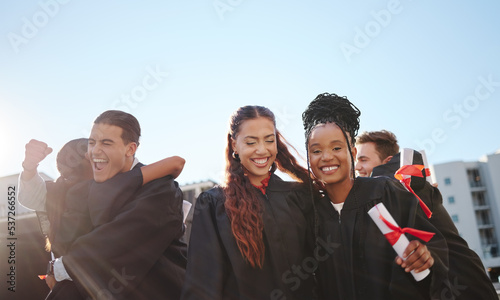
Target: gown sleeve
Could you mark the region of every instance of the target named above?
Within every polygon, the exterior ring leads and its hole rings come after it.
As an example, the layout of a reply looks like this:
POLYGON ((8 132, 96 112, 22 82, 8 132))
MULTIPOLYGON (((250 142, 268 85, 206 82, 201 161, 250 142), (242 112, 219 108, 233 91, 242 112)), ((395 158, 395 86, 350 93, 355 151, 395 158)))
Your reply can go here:
POLYGON ((228 259, 223 246, 217 224, 217 212, 221 213, 220 217, 226 216, 223 212, 224 206, 222 200, 222 192, 216 193, 217 189, 212 189, 211 191, 202 193, 198 198, 195 205, 190 239, 188 251, 188 261, 185 282, 181 299, 203 300, 216 299, 223 299, 223 288, 228 276, 228 259))
MULTIPOLYGON (((396 220, 400 227, 408 227, 430 232, 436 233, 429 242, 424 242, 431 254, 434 260, 434 265, 430 268, 431 272, 428 277, 420 282, 415 282, 419 291, 425 298, 436 299, 440 299, 443 291, 449 288, 450 284, 448 276, 448 250, 446 241, 440 231, 434 227, 421 209, 416 198, 402 187, 399 183, 391 181, 387 181, 386 192, 386 199, 391 199, 391 204, 394 210, 399 210, 400 214, 400 220, 396 220)), ((392 274, 399 274, 401 267, 394 263, 394 268, 399 269, 392 274)), ((409 240, 414 240, 418 238, 411 235, 407 235, 409 240)), ((394 278, 392 282, 397 282, 398 278, 394 278)), ((392 293, 398 295, 395 291, 392 293)))
POLYGON ((46 196, 47 192, 45 182, 41 176, 37 173, 34 177, 28 180, 23 180, 21 176, 22 174, 19 175, 18 183, 19 189, 17 198, 19 203, 24 207, 32 210, 39 211, 45 211, 46 196))

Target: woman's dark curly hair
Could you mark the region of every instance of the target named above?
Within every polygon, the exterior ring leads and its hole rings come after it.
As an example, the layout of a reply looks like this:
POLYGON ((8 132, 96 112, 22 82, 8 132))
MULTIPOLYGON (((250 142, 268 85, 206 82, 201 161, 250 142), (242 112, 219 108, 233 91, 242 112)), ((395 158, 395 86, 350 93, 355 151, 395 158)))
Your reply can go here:
POLYGON ((87 151, 88 143, 88 138, 81 138, 72 140, 65 144, 58 153, 56 158, 57 168, 61 175, 54 184, 47 184, 47 188, 46 209, 50 227, 46 242, 46 247, 47 251, 51 251, 51 244, 54 240, 56 233, 60 228, 60 223, 62 215, 66 207, 65 206, 66 192, 75 184, 81 182, 87 179, 85 174, 86 170, 90 168, 90 162, 84 157, 87 151))
POLYGON ((318 124, 335 123, 342 131, 344 136, 348 142, 348 147, 351 158, 353 177, 355 173, 354 162, 351 146, 355 145, 355 141, 359 128, 359 118, 361 113, 358 108, 345 97, 341 97, 335 94, 324 93, 317 96, 309 105, 302 115, 306 141, 306 151, 308 148, 308 142, 311 132, 318 124))

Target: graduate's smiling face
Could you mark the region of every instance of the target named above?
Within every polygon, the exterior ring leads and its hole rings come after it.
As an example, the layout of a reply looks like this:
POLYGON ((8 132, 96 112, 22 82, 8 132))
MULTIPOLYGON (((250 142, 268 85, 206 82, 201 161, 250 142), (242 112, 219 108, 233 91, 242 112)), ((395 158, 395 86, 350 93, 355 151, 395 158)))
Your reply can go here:
MULTIPOLYGON (((309 161, 312 172, 317 179, 328 185, 333 184, 350 183, 352 171, 351 160, 347 142, 340 128, 334 123, 318 124, 311 132, 308 142, 309 161)), ((356 156, 356 149, 352 146, 353 156, 356 156)), ((350 138, 348 132, 347 137, 350 138)))
POLYGON ((267 178, 271 167, 276 158, 277 153, 276 132, 274 124, 270 119, 263 117, 246 120, 240 124, 238 133, 236 137, 232 139, 232 147, 235 153, 239 155, 239 159, 245 170, 245 173, 252 184, 260 186, 263 179, 267 178))
POLYGON ((102 123, 98 123, 93 126, 89 139, 88 150, 88 156, 91 162, 95 182, 103 182, 113 177, 120 172, 125 172, 130 170, 134 159, 134 155, 138 145, 135 142, 125 143, 122 138, 123 128, 116 126, 102 123))

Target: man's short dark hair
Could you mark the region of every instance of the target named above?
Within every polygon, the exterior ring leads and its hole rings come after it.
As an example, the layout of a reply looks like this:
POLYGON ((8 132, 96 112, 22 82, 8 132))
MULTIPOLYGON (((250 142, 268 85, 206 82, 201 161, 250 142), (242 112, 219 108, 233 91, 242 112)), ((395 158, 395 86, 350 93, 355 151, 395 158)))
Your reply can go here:
POLYGON ((375 144, 375 148, 378 153, 380 160, 382 161, 388 157, 396 155, 399 151, 399 147, 396 136, 391 132, 386 130, 377 131, 364 132, 356 138, 356 144, 362 144, 372 142, 375 144))
POLYGON ((121 137, 125 145, 131 142, 135 142, 139 146, 139 140, 141 133, 141 129, 138 120, 132 115, 128 113, 122 111, 116 110, 109 110, 104 112, 95 119, 94 124, 105 124, 117 126, 123 129, 121 137))

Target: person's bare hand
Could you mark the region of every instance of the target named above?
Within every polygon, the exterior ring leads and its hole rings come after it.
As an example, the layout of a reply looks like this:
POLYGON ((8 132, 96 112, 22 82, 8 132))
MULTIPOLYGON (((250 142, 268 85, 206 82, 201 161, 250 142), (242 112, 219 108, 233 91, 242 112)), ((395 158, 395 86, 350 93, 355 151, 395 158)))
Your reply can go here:
POLYGON ((409 272, 413 270, 417 273, 425 270, 430 268, 434 264, 434 260, 430 252, 424 244, 416 240, 412 240, 402 255, 407 259, 404 260, 398 256, 396 259, 396 263, 405 269, 406 272, 409 272))
POLYGON ((25 149, 25 157, 23 163, 22 162, 23 171, 21 176, 23 180, 29 180, 34 177, 37 173, 37 167, 40 162, 48 155, 52 152, 52 148, 48 147, 46 143, 36 140, 32 139, 29 143, 26 144, 25 149))
POLYGON ((52 290, 55 285, 58 282, 55 279, 54 275, 47 275, 45 279, 45 281, 48 287, 52 290))
POLYGON ((33 139, 26 144, 25 149, 25 158, 23 163, 23 167, 27 170, 34 170, 43 159, 53 151, 46 143, 33 139))

